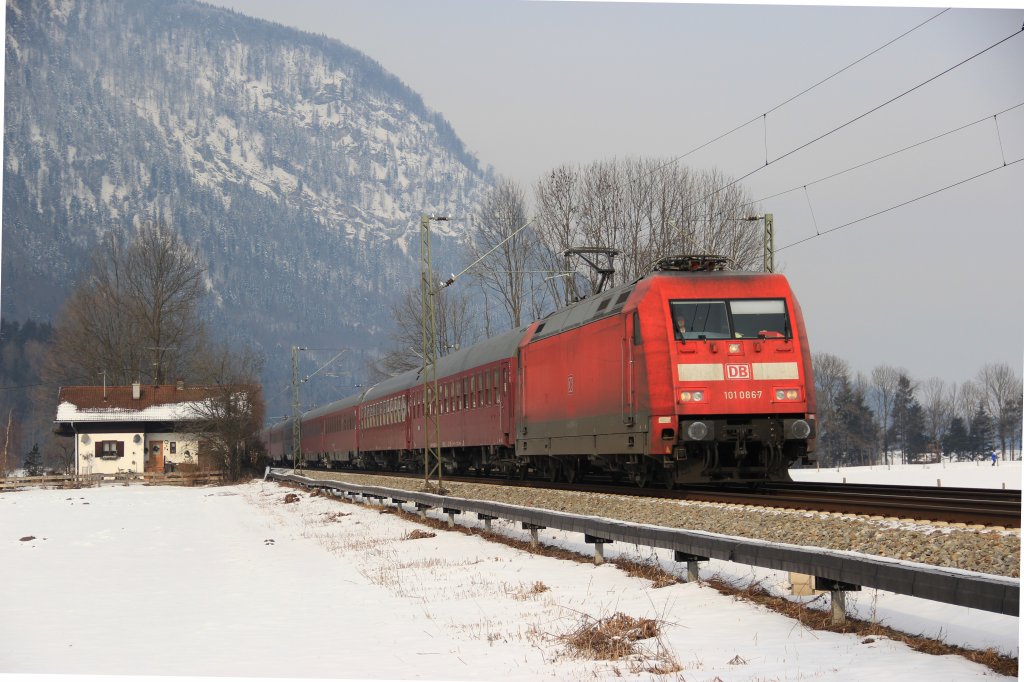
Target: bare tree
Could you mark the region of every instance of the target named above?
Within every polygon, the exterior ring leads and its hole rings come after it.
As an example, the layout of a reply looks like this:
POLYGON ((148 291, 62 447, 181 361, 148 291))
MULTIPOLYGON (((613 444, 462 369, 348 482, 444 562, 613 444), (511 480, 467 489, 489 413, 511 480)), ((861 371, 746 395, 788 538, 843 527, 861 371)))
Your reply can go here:
POLYGON ((1007 443, 1011 436, 1011 431, 1019 421, 1019 412, 1017 408, 1017 400, 1022 392, 1022 380, 1009 365, 1002 363, 993 363, 984 365, 979 372, 977 382, 982 392, 983 405, 995 421, 997 436, 999 440, 1001 453, 1005 456, 1007 449, 1007 443))
POLYGON ((891 418, 900 376, 906 373, 901 370, 887 365, 882 365, 873 369, 871 375, 872 390, 875 407, 875 415, 878 420, 883 442, 883 448, 886 464, 890 463, 889 423, 891 418))
POLYGON ((204 345, 205 331, 198 314, 198 307, 204 291, 203 278, 204 269, 197 253, 169 228, 145 224, 130 238, 122 230, 113 230, 107 235, 101 248, 94 253, 90 266, 69 297, 55 325, 54 342, 43 376, 56 383, 68 380, 91 384, 101 380, 123 385, 138 380, 164 384, 168 377, 189 373, 191 360, 204 345))
POLYGON ((202 440, 202 453, 211 458, 214 464, 225 472, 230 480, 239 480, 247 468, 257 467, 259 455, 264 451, 259 439, 259 432, 263 424, 265 410, 259 376, 263 360, 252 350, 234 351, 224 346, 205 353, 197 370, 201 379, 206 386, 207 399, 191 403, 189 419, 178 428, 196 433, 202 440))
POLYGON ((205 270, 198 254, 181 239, 175 231, 148 223, 139 228, 127 250, 123 281, 123 295, 134 329, 146 346, 142 349, 152 354, 152 376, 154 383, 161 384, 187 363, 187 359, 196 347, 200 325, 198 305, 205 291, 203 277, 205 270))
POLYGON ((827 353, 813 353, 812 360, 816 389, 819 406, 834 407, 837 395, 841 387, 841 380, 850 377, 850 368, 847 362, 837 356, 827 353))
MULTIPOLYGON (((648 273, 653 263, 664 256, 683 253, 721 254, 731 258, 739 269, 752 269, 758 266, 762 252, 762 233, 743 219, 750 211, 747 207, 752 203, 746 190, 717 171, 695 172, 670 162, 639 159, 599 161, 583 168, 558 167, 537 184, 538 236, 552 257, 574 247, 585 246, 617 249, 620 253, 616 267, 616 283, 629 282, 648 273)), ((552 293, 558 301, 568 301, 566 282, 552 281, 552 293)), ((589 271, 586 275, 592 291, 597 282, 597 274, 589 271)), ((561 263, 556 260, 549 263, 555 271, 561 263)))
MULTIPOLYGON (((559 255, 569 248, 581 244, 580 223, 581 204, 579 181, 580 171, 563 165, 553 170, 540 181, 536 188, 538 212, 537 236, 544 248, 539 255, 543 269, 550 270, 553 275, 562 271, 563 263, 559 255)), ((553 276, 545 280, 552 298, 557 306, 569 303, 570 288, 563 277, 553 276)))
MULTIPOLYGON (((392 376, 422 366, 422 306, 419 288, 411 288, 391 307, 397 325, 393 334, 394 348, 376 363, 376 372, 387 376, 392 376)), ((438 358, 475 342, 477 337, 470 312, 466 294, 455 287, 449 287, 435 292, 437 332, 436 349, 438 358)), ((432 281, 439 281, 435 272, 432 281)))
POLYGON ((17 430, 18 425, 13 419, 14 410, 9 408, 4 430, 2 455, 0 455, 0 477, 6 477, 17 466, 13 466, 15 458, 10 453, 20 450, 20 438, 17 430))
MULTIPOLYGON (((472 260, 482 259, 475 268, 474 277, 486 293, 494 293, 508 316, 508 325, 515 329, 523 323, 524 306, 528 305, 527 289, 530 272, 536 265, 537 242, 532 230, 526 226, 528 220, 523 190, 513 181, 501 180, 483 201, 473 234, 473 242, 470 249, 472 260)), ((490 328, 488 316, 488 333, 490 328)))
POLYGON ((957 390, 951 392, 954 414, 959 417, 965 425, 969 425, 984 405, 984 391, 976 381, 968 380, 961 384, 957 390))
POLYGON ((922 406, 926 433, 930 444, 938 446, 942 441, 948 429, 953 416, 953 405, 949 388, 943 380, 936 378, 931 378, 921 383, 920 388, 920 401, 922 406))
MULTIPOLYGON (((823 435, 828 434, 836 424, 836 408, 839 396, 849 378, 850 370, 848 363, 837 356, 827 353, 813 353, 812 358, 818 409, 819 433, 823 435)), ((832 440, 825 437, 821 442, 827 449, 832 440)))

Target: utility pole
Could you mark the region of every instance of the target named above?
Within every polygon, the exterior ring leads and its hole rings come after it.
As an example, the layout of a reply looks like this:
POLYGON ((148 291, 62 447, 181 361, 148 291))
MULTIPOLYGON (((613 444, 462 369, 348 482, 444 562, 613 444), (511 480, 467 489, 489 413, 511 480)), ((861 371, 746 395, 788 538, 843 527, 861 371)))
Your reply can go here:
POLYGON ((298 365, 298 351, 307 349, 304 347, 292 346, 292 388, 293 392, 292 413, 292 432, 293 448, 292 452, 293 466, 293 471, 298 468, 297 463, 301 466, 302 460, 300 455, 301 443, 301 420, 299 394, 298 365))
MULTIPOLYGON (((8 445, 9 447, 11 425, 12 423, 13 409, 12 407, 9 411, 7 426, 5 433, 5 440, 4 444, 2 465, 0 465, 0 475, 7 476, 8 472, 7 461, 8 445)), ((77 445, 77 437, 76 439, 76 447, 77 445)))
POLYGON ((437 297, 442 287, 434 285, 431 255, 430 236, 430 224, 432 220, 443 221, 449 220, 448 216, 428 215, 424 213, 421 217, 420 229, 421 245, 421 317, 423 400, 424 426, 424 484, 428 490, 432 488, 431 480, 436 480, 437 494, 443 494, 441 445, 439 423, 438 394, 436 367, 438 357, 437 342, 437 297))
POLYGON ((775 273, 775 246, 773 216, 771 213, 767 213, 762 216, 750 216, 738 219, 753 222, 763 220, 764 224, 763 244, 764 250, 763 271, 769 273, 775 273))
POLYGON ((773 219, 773 214, 767 212, 764 216, 764 268, 765 272, 775 273, 775 245, 773 219))

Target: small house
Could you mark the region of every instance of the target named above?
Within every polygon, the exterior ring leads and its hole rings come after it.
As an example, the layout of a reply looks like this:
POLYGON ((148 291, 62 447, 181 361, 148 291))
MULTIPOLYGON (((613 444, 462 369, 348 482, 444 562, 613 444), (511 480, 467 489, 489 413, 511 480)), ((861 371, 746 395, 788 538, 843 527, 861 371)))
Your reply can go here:
POLYGON ((189 430, 189 423, 197 420, 197 406, 210 398, 210 389, 199 387, 187 387, 180 381, 173 385, 89 386, 69 386, 60 388, 55 423, 55 434, 74 438, 76 475, 154 472, 162 473, 173 470, 180 464, 193 464, 210 469, 203 450, 203 440, 189 430))

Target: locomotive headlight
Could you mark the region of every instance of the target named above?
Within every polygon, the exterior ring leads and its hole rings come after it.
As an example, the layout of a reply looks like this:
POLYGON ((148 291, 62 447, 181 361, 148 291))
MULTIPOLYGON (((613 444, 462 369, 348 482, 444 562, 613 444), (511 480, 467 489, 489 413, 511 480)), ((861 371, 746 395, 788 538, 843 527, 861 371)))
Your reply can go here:
POLYGON ((774 391, 775 401, 799 401, 801 397, 801 393, 799 389, 791 388, 788 389, 784 388, 776 388, 774 391))
POLYGON ((692 440, 703 440, 708 434, 709 430, 707 424, 703 422, 697 421, 691 423, 687 428, 687 436, 692 440))
POLYGON ((728 352, 731 354, 739 354, 742 349, 742 345, 739 343, 730 343, 728 346, 728 352))
POLYGON ((680 393, 680 401, 685 403, 688 402, 702 402, 705 398, 705 392, 702 390, 697 390, 693 391, 684 391, 680 393))

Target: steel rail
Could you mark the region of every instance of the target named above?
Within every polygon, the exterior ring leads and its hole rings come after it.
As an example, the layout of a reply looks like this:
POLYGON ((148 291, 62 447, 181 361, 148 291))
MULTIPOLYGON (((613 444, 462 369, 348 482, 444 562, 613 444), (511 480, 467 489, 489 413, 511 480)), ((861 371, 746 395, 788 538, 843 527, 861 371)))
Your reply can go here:
MULTIPOLYGON (((965 488, 950 488, 820 483, 788 483, 770 482, 754 487, 748 484, 697 484, 673 489, 627 486, 598 481, 571 484, 556 482, 478 476, 446 476, 449 482, 524 487, 743 505, 834 513, 843 513, 933 522, 1012 528, 1021 528, 1021 491, 965 488)), ((414 473, 352 470, 357 474, 416 478, 414 473)))

